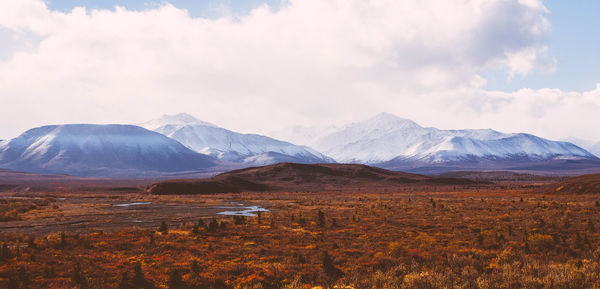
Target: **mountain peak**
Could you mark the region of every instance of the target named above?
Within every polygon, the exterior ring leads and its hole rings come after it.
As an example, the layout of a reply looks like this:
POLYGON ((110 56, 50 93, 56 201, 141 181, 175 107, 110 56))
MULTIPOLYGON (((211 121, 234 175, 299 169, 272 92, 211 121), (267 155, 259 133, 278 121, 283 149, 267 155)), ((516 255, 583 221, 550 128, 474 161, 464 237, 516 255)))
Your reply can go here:
POLYGON ((183 112, 178 114, 170 115, 166 114, 156 119, 140 124, 141 126, 148 129, 153 130, 166 125, 199 125, 213 127, 218 127, 211 123, 200 120, 189 114, 183 112))

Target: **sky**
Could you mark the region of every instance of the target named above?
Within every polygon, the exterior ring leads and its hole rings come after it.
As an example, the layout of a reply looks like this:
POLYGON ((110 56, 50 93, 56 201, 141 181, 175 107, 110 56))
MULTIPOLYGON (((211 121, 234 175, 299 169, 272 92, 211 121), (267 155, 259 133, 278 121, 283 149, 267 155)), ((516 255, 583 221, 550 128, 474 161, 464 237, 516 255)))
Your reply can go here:
POLYGON ((363 120, 382 111, 413 120, 422 125, 443 128, 490 128, 507 132, 526 132, 557 140, 575 140, 584 147, 600 140, 600 61, 599 1, 477 0, 283 0, 130 1, 120 0, 22 0, 0 2, 0 139, 12 138, 32 127, 49 124, 72 123, 139 123, 167 114, 186 112, 206 121, 240 132, 265 132, 293 125, 319 126, 336 125, 363 120))

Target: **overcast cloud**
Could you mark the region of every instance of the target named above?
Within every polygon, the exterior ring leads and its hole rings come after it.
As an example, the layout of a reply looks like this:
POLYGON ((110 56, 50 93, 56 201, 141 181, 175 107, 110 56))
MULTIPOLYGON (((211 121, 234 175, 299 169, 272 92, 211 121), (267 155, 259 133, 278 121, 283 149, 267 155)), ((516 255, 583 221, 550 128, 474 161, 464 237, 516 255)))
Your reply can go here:
POLYGON ((555 89, 530 90, 526 88, 510 93, 485 90, 484 71, 506 69, 506 80, 522 77, 537 69, 550 73, 556 69, 556 60, 547 53, 546 40, 552 28, 547 18, 550 12, 538 0, 448 0, 444 1, 424 0, 289 0, 276 12, 265 5, 242 17, 225 15, 216 19, 192 18, 186 11, 167 5, 144 11, 75 9, 68 13, 50 11, 42 0, 0 1, 0 118, 0 138, 13 137, 33 126, 58 123, 138 123, 169 113, 186 112, 224 127, 241 131, 268 131, 295 124, 306 125, 339 124, 363 119, 384 111, 415 120, 423 125, 444 128, 492 128, 509 132, 524 131, 555 139, 571 137, 596 140, 600 138, 593 124, 600 122, 600 86, 589 92, 566 92, 555 89))

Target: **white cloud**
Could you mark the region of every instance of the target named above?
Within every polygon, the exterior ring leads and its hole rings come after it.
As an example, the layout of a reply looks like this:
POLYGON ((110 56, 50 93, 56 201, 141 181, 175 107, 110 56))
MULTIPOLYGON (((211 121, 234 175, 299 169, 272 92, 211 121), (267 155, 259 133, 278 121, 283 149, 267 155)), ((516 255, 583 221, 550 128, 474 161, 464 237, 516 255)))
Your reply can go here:
POLYGON ((507 63, 510 70, 508 77, 508 82, 517 75, 524 77, 534 69, 538 69, 543 72, 547 73, 551 73, 555 72, 557 64, 557 60, 548 56, 547 52, 548 49, 546 45, 540 49, 533 47, 519 51, 507 53, 507 63))
MULTIPOLYGON (((567 92, 557 89, 523 89, 513 92, 486 91, 481 89, 473 90, 454 91, 450 94, 442 96, 433 96, 433 99, 439 101, 432 111, 436 111, 437 119, 444 119, 443 128, 454 128, 461 127, 476 128, 489 127, 508 132, 532 132, 553 139, 561 140, 576 137, 589 140, 598 140, 597 124, 600 119, 597 113, 600 109, 600 83, 594 90, 583 92, 567 92)), ((435 119, 435 115, 431 112, 428 117, 435 119)), ((427 123, 427 116, 422 120, 427 123)))
MULTIPOLYGON (((551 25, 546 18, 548 12, 540 1, 472 0, 416 0, 404 1, 382 0, 289 0, 277 12, 263 6, 242 17, 225 16, 215 19, 191 18, 186 11, 168 5, 143 11, 74 9, 68 13, 49 11, 41 0, 22 0, 0 2, 0 28, 11 33, 0 33, 1 42, 11 37, 12 48, 0 52, 0 97, 3 105, 0 115, 0 135, 10 137, 34 125, 70 122, 140 122, 164 113, 187 111, 201 118, 229 128, 245 131, 273 129, 291 124, 338 123, 360 119, 381 111, 389 111, 430 125, 485 126, 544 133, 552 136, 573 130, 547 129, 543 125, 563 106, 573 110, 597 106, 596 91, 585 93, 567 93, 548 90, 502 93, 482 90, 486 82, 480 75, 487 69, 508 69, 510 76, 525 75, 535 69, 551 70, 554 62, 546 54, 545 41, 551 25), (13 35, 34 35, 20 40, 13 35)), ((577 125, 584 114, 578 112, 576 116, 560 115, 562 122, 577 125)))

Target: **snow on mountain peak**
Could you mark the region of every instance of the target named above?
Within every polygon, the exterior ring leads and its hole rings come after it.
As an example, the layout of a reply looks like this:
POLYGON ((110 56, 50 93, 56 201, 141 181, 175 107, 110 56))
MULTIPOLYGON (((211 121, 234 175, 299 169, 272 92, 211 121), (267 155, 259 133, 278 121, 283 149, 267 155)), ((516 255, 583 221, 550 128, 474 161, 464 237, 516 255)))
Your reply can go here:
POLYGON ((314 148, 323 153, 334 158, 339 162, 350 162, 373 163, 392 158, 398 155, 398 151, 402 151, 410 149, 416 150, 419 149, 412 144, 406 142, 401 138, 410 138, 416 135, 420 135, 427 130, 411 120, 400 118, 391 114, 385 113, 381 113, 374 117, 361 122, 348 124, 338 129, 327 135, 321 137, 310 144, 314 148), (399 139, 387 139, 391 137, 399 139), (387 141, 379 141, 384 139, 387 141))
POLYGON ((245 134, 239 133, 215 126, 211 124, 207 125, 194 119, 190 119, 185 115, 178 115, 178 118, 164 117, 159 121, 154 122, 153 125, 160 124, 164 125, 153 128, 154 131, 178 141, 194 151, 215 157, 222 160, 245 163, 248 161, 255 162, 256 159, 248 158, 267 153, 272 153, 263 156, 263 161, 272 160, 270 161, 280 160, 312 163, 333 162, 333 160, 311 149, 257 134, 245 134), (182 124, 181 120, 189 122, 182 124))
POLYGON ((503 159, 545 159, 563 157, 596 158, 588 152, 570 143, 555 142, 527 134, 508 134, 489 129, 465 130, 442 130, 435 128, 425 128, 410 120, 400 118, 388 113, 381 113, 374 117, 361 122, 349 124, 331 133, 321 137, 311 144, 316 149, 340 162, 376 164, 389 161, 397 158, 423 161, 433 163, 438 163, 448 161, 457 161, 476 158, 503 159))

